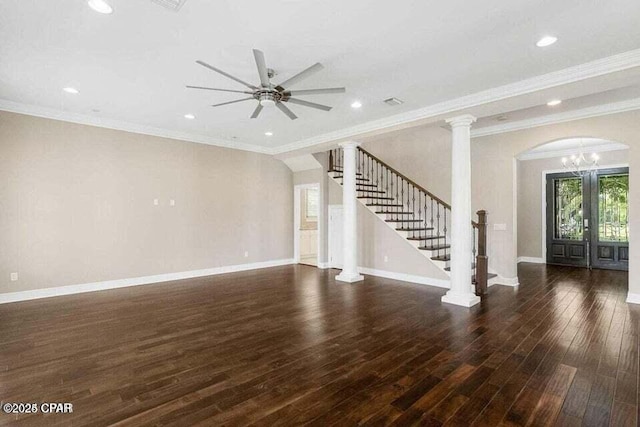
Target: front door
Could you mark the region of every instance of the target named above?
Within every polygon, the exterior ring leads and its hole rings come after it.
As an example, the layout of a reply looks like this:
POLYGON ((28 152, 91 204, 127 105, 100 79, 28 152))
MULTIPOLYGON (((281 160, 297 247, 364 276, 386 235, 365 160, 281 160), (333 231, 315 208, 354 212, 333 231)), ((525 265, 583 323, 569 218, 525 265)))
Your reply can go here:
POLYGON ((547 196, 547 263, 573 266, 628 270, 628 168, 595 170, 582 176, 576 176, 570 173, 547 174, 546 192, 547 196))

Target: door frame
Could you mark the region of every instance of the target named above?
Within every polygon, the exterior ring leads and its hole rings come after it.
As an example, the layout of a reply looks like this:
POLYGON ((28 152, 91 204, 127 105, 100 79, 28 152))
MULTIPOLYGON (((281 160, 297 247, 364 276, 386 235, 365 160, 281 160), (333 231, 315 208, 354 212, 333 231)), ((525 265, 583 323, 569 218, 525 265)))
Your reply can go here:
MULTIPOLYGON (((541 236, 542 247, 541 256, 542 263, 546 264, 547 256, 547 242, 546 238, 547 224, 547 190, 546 184, 547 182, 547 175, 566 172, 568 171, 563 168, 555 169, 543 170, 541 174, 541 217, 542 219, 541 236)), ((595 170, 622 168, 629 168, 629 163, 623 164, 599 165, 593 169, 595 170)))
POLYGON ((301 208, 300 204, 301 200, 301 194, 302 190, 311 189, 316 189, 318 192, 319 207, 318 212, 318 227, 317 250, 317 259, 316 264, 320 266, 321 242, 321 238, 323 230, 323 223, 324 213, 322 207, 322 197, 320 183, 299 184, 294 186, 294 219, 293 224, 294 230, 293 234, 294 240, 294 263, 299 264, 300 262, 300 226, 301 208))
POLYGON ((332 220, 331 222, 332 215, 332 211, 339 210, 343 211, 343 204, 335 204, 333 205, 328 205, 328 227, 327 240, 328 258, 327 260, 328 268, 341 269, 343 266, 338 266, 333 263, 332 251, 333 245, 333 239, 332 220))

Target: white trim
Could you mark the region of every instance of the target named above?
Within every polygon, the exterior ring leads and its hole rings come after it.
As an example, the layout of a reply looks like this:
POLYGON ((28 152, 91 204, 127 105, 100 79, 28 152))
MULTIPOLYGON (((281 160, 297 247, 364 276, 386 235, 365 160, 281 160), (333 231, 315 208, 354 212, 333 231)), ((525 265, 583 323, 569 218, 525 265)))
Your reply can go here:
POLYGON ((146 285, 164 282, 230 273, 279 266, 294 264, 294 259, 281 259, 260 262, 227 266, 198 270, 122 279, 73 285, 0 294, 0 304, 44 298, 121 288, 126 287, 146 285))
POLYGON ((626 301, 627 303, 636 304, 640 304, 640 294, 628 292, 627 298, 626 301))
POLYGON ((515 287, 519 286, 519 281, 518 277, 506 278, 502 276, 498 275, 498 276, 491 279, 490 281, 492 285, 495 284, 506 286, 515 287))
POLYGON ((318 263, 317 268, 322 269, 327 269, 331 268, 328 262, 323 263, 319 262, 318 263))
POLYGON ((33 105, 23 104, 11 101, 0 99, 0 111, 4 111, 61 121, 110 129, 160 137, 227 148, 235 149, 265 154, 269 154, 272 150, 266 147, 213 137, 165 129, 118 120, 98 117, 77 113, 33 105))
POLYGON ((640 109, 640 98, 632 99, 608 104, 604 104, 577 110, 563 112, 519 121, 481 128, 477 128, 471 132, 472 138, 476 138, 538 127, 589 118, 631 111, 640 109))
MULTIPOLYGON (((517 159, 523 161, 561 157, 567 157, 579 151, 579 148, 572 148, 572 149, 538 152, 526 152, 520 155, 516 156, 517 159)), ((612 142, 610 143, 601 145, 585 147, 583 151, 591 153, 600 152, 605 152, 625 150, 629 149, 628 145, 612 142)))
MULTIPOLYGON (((280 154, 317 145, 350 138, 362 134, 451 113, 469 108, 539 91, 620 71, 640 66, 640 48, 626 52, 513 83, 497 87, 414 110, 324 134, 274 148, 271 154, 280 154)), ((472 130, 472 137, 476 136, 472 130)))
POLYGON ((517 258, 517 263, 522 263, 520 262, 529 263, 544 264, 546 263, 543 257, 530 257, 522 256, 517 258))
POLYGON ((413 275, 369 268, 363 267, 358 267, 359 272, 363 274, 396 280, 432 286, 448 289, 450 288, 450 281, 423 276, 413 275))
MULTIPOLYGON (((294 186, 294 219, 293 223, 294 227, 293 233, 294 237, 294 259, 295 263, 300 263, 300 249, 299 245, 300 239, 300 222, 301 212, 300 208, 301 196, 301 190, 306 189, 315 189, 318 191, 319 203, 322 197, 320 183, 315 183, 299 184, 294 186)), ((321 251, 320 246, 321 229, 323 216, 323 209, 319 209, 318 216, 318 231, 316 260, 316 264, 319 264, 318 261, 321 251)))

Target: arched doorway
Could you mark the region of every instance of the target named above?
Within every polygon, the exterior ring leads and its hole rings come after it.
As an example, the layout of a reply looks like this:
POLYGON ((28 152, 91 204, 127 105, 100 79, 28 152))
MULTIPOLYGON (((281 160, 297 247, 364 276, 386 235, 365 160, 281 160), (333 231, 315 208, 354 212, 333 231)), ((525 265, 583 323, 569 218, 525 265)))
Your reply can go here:
POLYGON ((600 139, 579 137, 562 139, 540 145, 519 155, 519 203, 518 226, 525 238, 522 243, 529 243, 532 236, 528 235, 537 215, 541 224, 541 261, 551 264, 611 269, 628 270, 629 254, 628 196, 629 192, 628 157, 628 147, 623 144, 600 139), (536 175, 541 178, 537 184, 541 190, 539 195, 526 193, 536 175))

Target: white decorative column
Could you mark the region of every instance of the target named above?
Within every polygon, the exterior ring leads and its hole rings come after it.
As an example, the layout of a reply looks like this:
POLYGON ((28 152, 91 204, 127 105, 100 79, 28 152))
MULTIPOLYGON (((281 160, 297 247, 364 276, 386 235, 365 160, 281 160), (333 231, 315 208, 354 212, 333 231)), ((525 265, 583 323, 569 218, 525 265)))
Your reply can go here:
POLYGON ((442 298, 442 302, 468 307, 472 306, 480 302, 480 298, 471 291, 472 277, 472 238, 471 223, 472 219, 471 202, 471 140, 470 136, 471 124, 476 121, 476 117, 469 115, 463 115, 447 120, 452 129, 452 185, 451 230, 451 288, 442 298))
POLYGON ((358 273, 357 232, 357 204, 356 181, 356 156, 357 148, 361 143, 351 141, 339 144, 343 150, 343 248, 343 268, 341 273, 336 276, 336 280, 349 283, 361 281, 365 278, 358 273))

